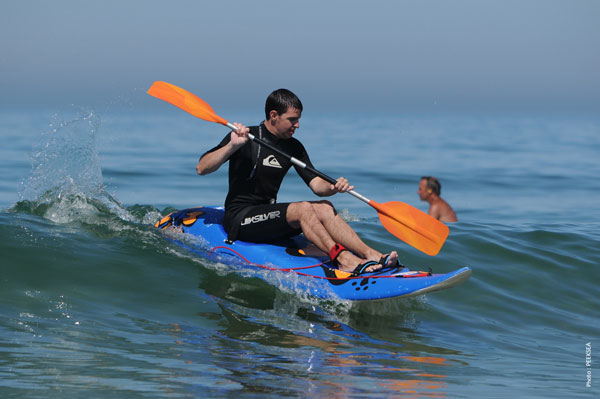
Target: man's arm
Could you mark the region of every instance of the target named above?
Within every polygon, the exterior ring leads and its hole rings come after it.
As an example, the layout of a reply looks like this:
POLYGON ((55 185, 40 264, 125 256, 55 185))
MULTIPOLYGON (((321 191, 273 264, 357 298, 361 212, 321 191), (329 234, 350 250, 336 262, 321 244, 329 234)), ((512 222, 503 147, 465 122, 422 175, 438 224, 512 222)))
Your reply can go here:
POLYGON ((442 201, 438 201, 431 206, 428 213, 431 216, 445 223, 450 222, 457 222, 458 220, 454 211, 446 202, 440 199, 442 201))
POLYGON ((233 123, 239 130, 236 132, 231 132, 230 141, 224 146, 214 151, 204 154, 200 159, 196 166, 196 170, 199 175, 206 175, 214 172, 219 169, 222 164, 226 162, 233 153, 234 153, 246 143, 248 139, 247 135, 250 129, 238 123, 233 123))
POLYGON ((350 185, 347 179, 340 177, 334 185, 319 177, 315 177, 310 181, 309 186, 313 192, 317 195, 321 197, 330 196, 335 194, 339 192, 345 192, 349 190, 353 190, 355 187, 350 185))
POLYGON ((431 205, 428 211, 428 214, 436 219, 440 220, 439 219, 441 214, 439 205, 436 203, 435 203, 431 205))

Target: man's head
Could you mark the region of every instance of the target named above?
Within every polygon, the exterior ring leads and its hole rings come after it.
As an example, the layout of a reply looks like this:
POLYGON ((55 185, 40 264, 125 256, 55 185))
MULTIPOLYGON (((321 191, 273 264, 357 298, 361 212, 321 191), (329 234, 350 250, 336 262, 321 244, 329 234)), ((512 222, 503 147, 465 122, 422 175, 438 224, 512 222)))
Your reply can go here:
POLYGON ((300 100, 294 93, 289 90, 283 88, 274 91, 269 95, 266 101, 265 110, 266 121, 267 120, 271 119, 271 111, 276 111, 277 114, 281 115, 285 113, 288 109, 293 108, 301 112, 302 112, 303 108, 302 104, 300 100))
POLYGON ((434 177, 429 176, 425 176, 421 178, 421 179, 417 193, 422 201, 427 201, 432 194, 434 194, 439 197, 441 193, 441 185, 438 180, 434 177))
POLYGON ((267 99, 265 107, 266 120, 265 124, 270 132, 280 139, 286 139, 291 138, 294 133, 295 129, 299 128, 299 122, 303 107, 299 98, 293 93, 286 89, 278 89, 270 94, 267 99))

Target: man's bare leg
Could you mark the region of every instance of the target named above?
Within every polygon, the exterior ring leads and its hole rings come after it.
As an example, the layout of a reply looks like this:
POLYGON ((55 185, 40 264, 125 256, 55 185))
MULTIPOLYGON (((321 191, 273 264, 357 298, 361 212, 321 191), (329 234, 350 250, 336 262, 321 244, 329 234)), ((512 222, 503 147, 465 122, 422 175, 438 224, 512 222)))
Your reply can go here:
MULTIPOLYGON (((332 204, 327 201, 319 201, 315 202, 306 202, 292 203, 288 208, 286 217, 289 224, 299 226, 307 238, 326 253, 338 242, 349 250, 341 252, 337 260, 340 265, 340 269, 346 271, 353 271, 357 265, 368 260, 378 261, 383 256, 380 252, 366 245, 355 232, 336 212, 332 204)), ((395 264, 398 258, 397 252, 393 251, 388 260, 388 265, 395 264)), ((382 267, 378 265, 367 268, 368 272, 376 270, 382 267)))

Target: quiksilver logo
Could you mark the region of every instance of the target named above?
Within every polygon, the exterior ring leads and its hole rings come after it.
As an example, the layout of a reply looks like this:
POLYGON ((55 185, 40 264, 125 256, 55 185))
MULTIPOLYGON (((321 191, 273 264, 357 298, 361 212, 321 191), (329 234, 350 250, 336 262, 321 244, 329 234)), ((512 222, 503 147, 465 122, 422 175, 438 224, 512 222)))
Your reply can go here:
POLYGON ((280 217, 280 211, 273 211, 268 213, 256 215, 252 217, 245 218, 242 222, 241 224, 242 226, 247 225, 253 223, 257 223, 262 222, 268 220, 275 219, 280 217))
POLYGON ((266 166, 270 167, 281 168, 281 166, 277 159, 276 159, 274 155, 269 155, 269 156, 263 159, 263 165, 266 166))

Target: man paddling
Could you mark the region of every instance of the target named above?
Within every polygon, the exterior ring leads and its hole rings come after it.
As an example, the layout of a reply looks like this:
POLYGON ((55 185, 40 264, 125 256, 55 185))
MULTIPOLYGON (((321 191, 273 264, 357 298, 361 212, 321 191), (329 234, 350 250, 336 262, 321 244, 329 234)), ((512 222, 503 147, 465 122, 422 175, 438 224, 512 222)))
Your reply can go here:
MULTIPOLYGON (((292 165, 290 161, 276 152, 248 139, 249 133, 312 167, 309 157, 300 141, 292 137, 298 128, 303 106, 298 97, 289 90, 280 89, 270 93, 265 106, 265 121, 258 126, 248 127, 234 122, 237 130, 228 133, 218 145, 202 155, 196 167, 197 173, 203 175, 214 172, 224 163, 229 161, 229 190, 225 203, 225 215, 223 223, 229 239, 256 242, 266 242, 295 235, 301 232, 320 249, 329 255, 340 269, 357 275, 397 264, 398 255, 396 251, 386 255, 366 245, 353 230, 339 215, 329 201, 307 201, 277 204, 276 199, 282 180, 292 165)), ((324 197, 354 189, 346 178, 340 177, 334 185, 304 169, 294 166, 299 175, 317 196, 324 197)))
POLYGON ((441 198, 441 185, 436 177, 427 176, 423 176, 420 181, 417 193, 422 201, 429 202, 430 206, 428 214, 443 222, 457 222, 458 220, 456 215, 453 209, 446 201, 441 198))

